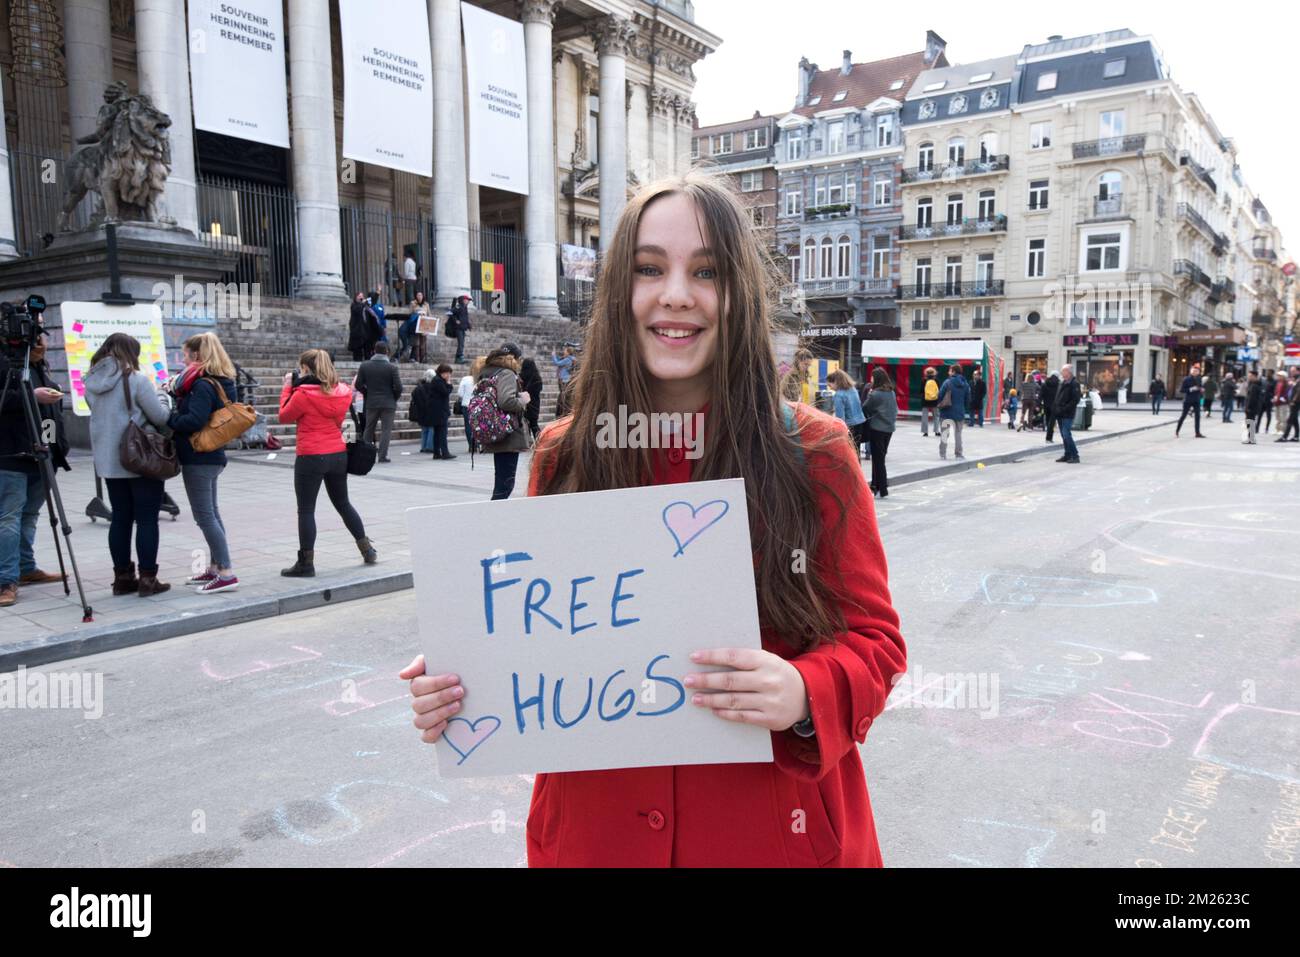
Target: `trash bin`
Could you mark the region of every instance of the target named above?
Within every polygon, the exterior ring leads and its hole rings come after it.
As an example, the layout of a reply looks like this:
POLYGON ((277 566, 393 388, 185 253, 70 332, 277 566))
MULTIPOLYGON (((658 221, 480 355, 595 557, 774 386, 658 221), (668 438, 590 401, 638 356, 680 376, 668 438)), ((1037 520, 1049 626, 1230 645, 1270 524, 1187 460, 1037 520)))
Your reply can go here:
POLYGON ((1090 428, 1093 418, 1093 407, 1091 402, 1085 398, 1077 405, 1072 424, 1073 429, 1081 431, 1086 431, 1090 428))

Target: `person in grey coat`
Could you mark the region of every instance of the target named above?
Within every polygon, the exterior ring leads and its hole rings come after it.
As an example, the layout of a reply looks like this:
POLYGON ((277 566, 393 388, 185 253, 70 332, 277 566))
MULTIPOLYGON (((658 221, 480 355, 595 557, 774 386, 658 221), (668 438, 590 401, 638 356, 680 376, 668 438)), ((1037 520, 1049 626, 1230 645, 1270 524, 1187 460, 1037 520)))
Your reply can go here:
POLYGON ((869 440, 872 462, 871 490, 879 497, 888 497, 888 479, 885 461, 889 445, 895 430, 898 407, 895 387, 884 368, 877 367, 872 374, 871 388, 864 411, 866 418, 865 426, 869 440))
POLYGON ((389 463, 388 453, 398 401, 404 391, 398 366, 388 359, 388 343, 382 340, 375 344, 373 357, 360 365, 354 384, 355 389, 365 397, 365 421, 364 440, 374 443, 377 428, 382 424, 382 431, 378 451, 378 462, 389 463))
POLYGON ((509 342, 488 354, 479 378, 479 383, 490 379, 496 387, 498 408, 509 414, 513 429, 498 442, 484 447, 482 451, 493 454, 495 479, 492 500, 509 499, 515 484, 519 453, 528 450, 529 440, 523 417, 531 397, 528 392, 521 390, 519 378, 521 351, 517 345, 509 342))
POLYGON ((90 426, 95 470, 106 483, 112 514, 108 537, 114 568, 113 595, 133 593, 148 596, 167 591, 171 585, 159 581, 157 559, 159 540, 158 516, 164 493, 164 481, 134 474, 122 466, 119 449, 129 422, 166 432, 169 414, 158 396, 152 381, 139 370, 140 343, 128 334, 116 333, 109 335, 91 358, 91 367, 84 378, 85 397, 91 411, 90 426), (135 563, 130 560, 133 529, 139 569, 137 580, 135 563), (125 393, 130 392, 130 411, 125 393))

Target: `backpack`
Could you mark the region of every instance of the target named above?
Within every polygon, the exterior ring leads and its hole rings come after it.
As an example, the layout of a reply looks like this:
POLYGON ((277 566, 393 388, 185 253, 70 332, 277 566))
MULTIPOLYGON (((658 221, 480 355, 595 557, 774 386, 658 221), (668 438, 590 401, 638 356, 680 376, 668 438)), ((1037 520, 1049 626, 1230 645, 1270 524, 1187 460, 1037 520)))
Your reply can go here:
POLYGON ((924 399, 928 402, 937 401, 939 392, 939 386, 935 378, 931 378, 926 381, 924 389, 924 399))
POLYGON ((482 450, 501 441, 515 430, 510 415, 499 407, 496 381, 494 377, 488 376, 481 379, 477 384, 467 407, 470 431, 475 447, 482 450))

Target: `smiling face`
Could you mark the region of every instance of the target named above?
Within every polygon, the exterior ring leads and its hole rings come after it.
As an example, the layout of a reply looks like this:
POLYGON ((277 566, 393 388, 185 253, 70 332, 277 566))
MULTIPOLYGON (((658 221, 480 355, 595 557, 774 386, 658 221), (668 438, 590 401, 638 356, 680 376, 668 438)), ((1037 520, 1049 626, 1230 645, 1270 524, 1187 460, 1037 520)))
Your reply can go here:
POLYGON ((720 313, 714 258, 692 200, 682 193, 672 193, 654 201, 642 212, 637 233, 630 303, 636 326, 640 356, 658 405, 684 406, 679 411, 695 411, 709 400, 709 373, 716 354, 720 313))

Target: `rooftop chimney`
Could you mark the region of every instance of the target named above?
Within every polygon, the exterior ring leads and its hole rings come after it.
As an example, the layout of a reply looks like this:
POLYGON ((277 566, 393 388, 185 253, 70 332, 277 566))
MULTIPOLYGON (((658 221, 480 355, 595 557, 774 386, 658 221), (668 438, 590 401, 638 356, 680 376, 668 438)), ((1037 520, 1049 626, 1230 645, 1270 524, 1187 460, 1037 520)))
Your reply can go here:
POLYGON ((924 57, 925 63, 932 68, 943 55, 946 49, 946 41, 942 38, 933 30, 928 30, 926 37, 926 44, 924 57))
POLYGON ((851 55, 851 51, 847 49, 843 51, 841 71, 840 69, 841 75, 848 76, 851 72, 852 68, 851 55))
POLYGON ((1064 39, 1062 35, 1051 35, 1047 38, 1049 42, 1058 42, 1064 39))
POLYGON ((796 107, 802 107, 807 105, 810 87, 813 77, 817 71, 817 65, 809 62, 804 56, 799 63, 799 89, 796 107))

